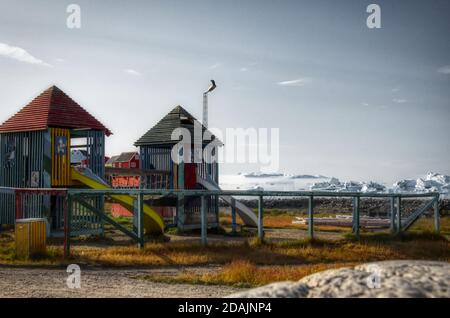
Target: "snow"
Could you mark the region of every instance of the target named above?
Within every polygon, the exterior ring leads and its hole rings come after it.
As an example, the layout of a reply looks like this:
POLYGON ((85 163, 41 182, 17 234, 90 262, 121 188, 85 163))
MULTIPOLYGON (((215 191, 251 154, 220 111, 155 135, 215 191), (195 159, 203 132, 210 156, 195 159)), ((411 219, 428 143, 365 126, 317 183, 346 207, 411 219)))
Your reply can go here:
POLYGON ((432 172, 429 172, 425 177, 415 180, 409 179, 401 180, 397 182, 393 185, 393 192, 438 192, 448 197, 450 193, 450 176, 440 174, 432 172))
POLYGON ((304 190, 323 191, 346 192, 378 193, 393 192, 397 193, 406 192, 415 192, 417 193, 438 191, 443 195, 450 197, 450 176, 431 172, 417 179, 405 179, 395 182, 392 186, 374 181, 363 182, 359 181, 342 181, 333 177, 331 178, 318 175, 306 174, 291 175, 280 173, 267 174, 251 173, 244 173, 237 175, 221 175, 220 182, 222 188, 228 190, 245 190, 288 191, 299 191, 304 190))

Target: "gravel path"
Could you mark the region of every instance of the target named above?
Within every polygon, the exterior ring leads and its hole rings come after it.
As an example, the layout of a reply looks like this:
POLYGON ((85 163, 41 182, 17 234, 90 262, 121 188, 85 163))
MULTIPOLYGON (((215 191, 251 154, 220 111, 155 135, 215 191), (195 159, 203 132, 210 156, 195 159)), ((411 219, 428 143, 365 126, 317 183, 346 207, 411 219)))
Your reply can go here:
POLYGON ((0 267, 0 298, 11 297, 113 297, 153 297, 157 298, 170 297, 186 297, 190 298, 203 297, 221 297, 243 290, 229 287, 180 284, 167 284, 150 282, 134 277, 149 275, 157 273, 170 274, 170 270, 174 273, 180 269, 151 269, 147 270, 139 269, 81 269, 81 289, 68 289, 66 282, 68 274, 63 268, 54 269, 42 268, 26 268, 0 267))

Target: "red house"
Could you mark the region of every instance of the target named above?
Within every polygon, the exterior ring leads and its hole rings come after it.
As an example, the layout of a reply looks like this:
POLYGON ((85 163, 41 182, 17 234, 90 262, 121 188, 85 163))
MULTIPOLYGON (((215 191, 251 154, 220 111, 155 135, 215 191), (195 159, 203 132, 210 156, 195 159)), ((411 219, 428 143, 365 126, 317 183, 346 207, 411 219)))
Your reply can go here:
POLYGON ((134 168, 140 168, 140 161, 139 154, 136 152, 124 152, 117 158, 115 160, 112 164, 114 168, 123 168, 127 169, 134 168))

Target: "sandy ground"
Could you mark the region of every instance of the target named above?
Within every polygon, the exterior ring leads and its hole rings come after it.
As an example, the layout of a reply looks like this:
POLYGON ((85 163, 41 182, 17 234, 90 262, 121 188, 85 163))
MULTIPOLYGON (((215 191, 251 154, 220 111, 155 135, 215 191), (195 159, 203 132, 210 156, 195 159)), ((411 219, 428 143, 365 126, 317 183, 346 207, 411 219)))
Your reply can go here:
POLYGON ((79 298, 86 297, 152 297, 156 298, 173 297, 185 297, 189 298, 204 297, 222 297, 243 290, 224 286, 206 286, 198 285, 153 283, 136 277, 154 274, 169 274, 180 269, 99 269, 95 268, 81 269, 81 289, 69 289, 66 282, 68 274, 64 268, 34 268, 0 267, 0 298, 13 297, 75 297, 79 298))

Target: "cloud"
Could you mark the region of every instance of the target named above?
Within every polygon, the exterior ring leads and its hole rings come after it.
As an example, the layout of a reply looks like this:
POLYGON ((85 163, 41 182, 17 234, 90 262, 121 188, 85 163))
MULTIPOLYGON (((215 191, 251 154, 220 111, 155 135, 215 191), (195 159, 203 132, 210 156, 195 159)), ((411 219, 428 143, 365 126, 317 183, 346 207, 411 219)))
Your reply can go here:
POLYGON ((257 65, 257 62, 253 62, 248 64, 244 66, 243 66, 238 70, 241 72, 245 72, 249 71, 252 67, 257 65))
POLYGON ((214 64, 210 66, 209 65, 209 69, 216 69, 222 65, 223 64, 219 62, 214 64))
POLYGON ((394 88, 390 91, 395 92, 399 92, 400 90, 400 88, 394 88))
POLYGON ((301 87, 305 85, 306 84, 311 82, 311 79, 307 78, 298 78, 298 79, 282 81, 277 83, 277 85, 284 86, 288 86, 301 87))
POLYGON ((61 58, 55 58, 55 61, 60 63, 65 62, 65 59, 61 58))
POLYGON ((450 65, 445 65, 447 66, 444 66, 438 69, 438 72, 444 74, 450 74, 450 65))
POLYGON ((409 102, 405 99, 401 99, 403 98, 397 99, 399 98, 395 98, 394 97, 393 102, 400 104, 409 102))
POLYGON ((133 69, 124 69, 124 73, 125 72, 131 75, 135 76, 139 76, 143 75, 139 72, 133 69))
POLYGON ((367 106, 365 107, 369 106, 369 103, 365 102, 364 102, 363 101, 362 106, 367 106))
POLYGON ((19 47, 9 45, 5 43, 0 43, 0 56, 2 56, 16 60, 22 62, 32 64, 45 66, 49 67, 53 67, 51 65, 33 56, 25 50, 19 47))

